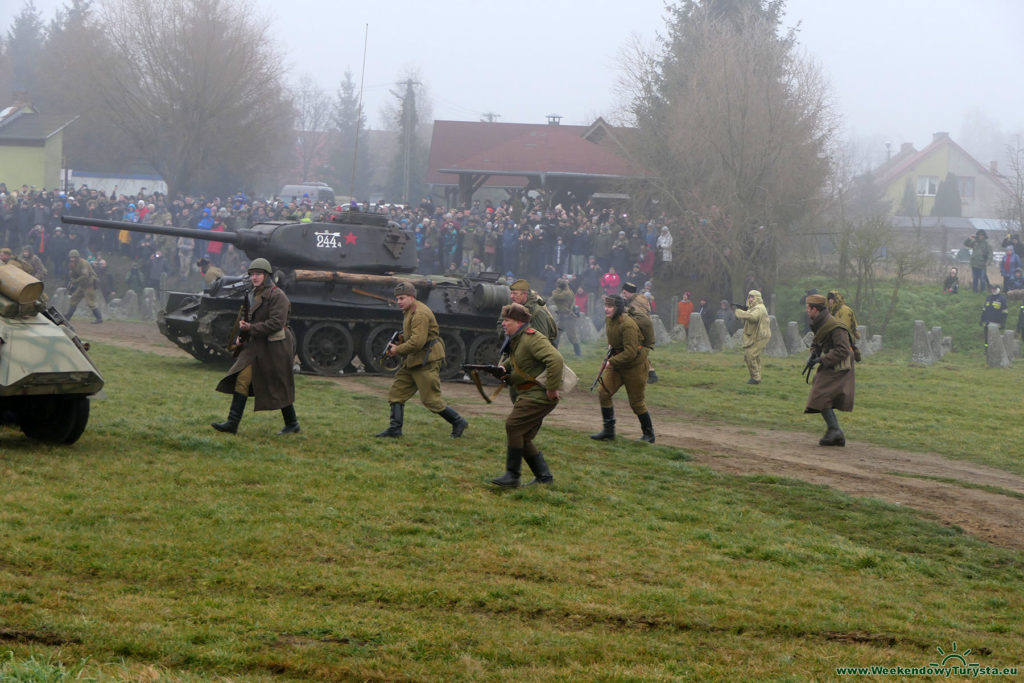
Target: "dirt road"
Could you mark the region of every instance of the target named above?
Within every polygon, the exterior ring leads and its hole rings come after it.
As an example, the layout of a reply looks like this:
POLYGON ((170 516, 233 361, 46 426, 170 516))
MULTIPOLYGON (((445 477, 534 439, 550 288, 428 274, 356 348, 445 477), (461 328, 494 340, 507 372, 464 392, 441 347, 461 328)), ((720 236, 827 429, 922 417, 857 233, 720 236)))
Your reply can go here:
MULTIPOLYGON (((695 461, 714 470, 737 474, 770 474, 826 485, 852 495, 870 497, 923 510, 935 515, 944 524, 957 525, 969 533, 1000 546, 1024 549, 1024 499, 990 490, 995 488, 1024 496, 1024 477, 969 462, 952 460, 936 454, 902 451, 850 441, 845 448, 825 448, 817 446, 816 437, 803 433, 743 429, 733 425, 696 422, 685 412, 658 406, 655 410, 658 443, 679 447, 692 455, 695 461), (953 485, 933 478, 958 482, 953 485)), ((84 338, 167 355, 185 355, 160 335, 154 323, 107 322, 101 325, 78 324, 78 331, 84 338)), ((597 431, 599 418, 594 396, 577 390, 545 422, 580 431, 597 431)), ((466 415, 504 416, 509 408, 506 400, 484 405, 471 384, 446 383, 445 394, 466 415)), ((357 376, 336 379, 357 391, 385 396, 389 382, 386 378, 357 376)), ((639 425, 629 418, 619 421, 622 438, 639 438, 639 425)))

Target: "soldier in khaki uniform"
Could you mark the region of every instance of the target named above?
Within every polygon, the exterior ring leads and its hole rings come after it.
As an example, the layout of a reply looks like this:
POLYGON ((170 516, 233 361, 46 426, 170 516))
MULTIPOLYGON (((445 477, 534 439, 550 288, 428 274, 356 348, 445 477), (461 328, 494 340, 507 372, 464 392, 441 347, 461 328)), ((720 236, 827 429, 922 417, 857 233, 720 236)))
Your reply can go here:
POLYGON ((424 303, 417 300, 415 287, 411 283, 401 282, 393 290, 403 314, 403 331, 401 343, 388 345, 387 353, 391 356, 402 356, 402 361, 387 396, 390 406, 390 426, 375 437, 401 437, 404 420, 404 403, 419 391, 422 403, 430 411, 438 414, 452 425, 451 438, 459 438, 468 426, 468 422, 445 402, 441 394, 440 368, 445 355, 445 349, 434 314, 424 303))
POLYGON ((641 335, 638 325, 625 311, 625 300, 620 296, 605 296, 604 305, 606 317, 606 333, 611 355, 601 377, 599 399, 603 421, 603 431, 590 436, 596 440, 611 440, 615 438, 615 418, 612 397, 620 387, 625 386, 631 408, 638 418, 642 429, 642 442, 655 443, 655 437, 651 417, 645 403, 648 364, 647 360, 648 350, 640 341, 641 335))
POLYGON ((77 249, 71 249, 68 254, 68 279, 70 294, 70 307, 65 315, 66 320, 71 320, 77 306, 84 298, 87 305, 91 310, 95 318, 95 323, 103 323, 102 317, 96 302, 96 285, 98 278, 91 264, 81 257, 77 249))
POLYGON ((197 264, 204 281, 208 287, 214 283, 219 278, 224 277, 224 271, 216 265, 212 265, 208 259, 204 257, 198 260, 197 264))
POLYGON ((623 286, 621 295, 626 305, 626 311, 629 315, 636 322, 640 332, 640 344, 648 349, 648 364, 647 383, 654 383, 659 380, 650 360, 650 353, 654 350, 655 340, 654 326, 651 317, 650 301, 641 294, 637 294, 637 285, 632 282, 626 282, 623 286))
POLYGON ((513 408, 505 421, 507 445, 505 474, 490 481, 495 485, 510 488, 520 486, 521 461, 525 460, 535 477, 528 485, 549 483, 554 481, 543 455, 533 443, 545 417, 556 407, 559 400, 564 368, 562 356, 544 335, 530 326, 530 314, 523 305, 512 303, 502 309, 502 326, 508 338, 507 355, 501 359, 501 364, 508 374, 508 383, 517 390, 513 408), (542 381, 537 377, 546 372, 542 381))
POLYGON ((577 327, 577 318, 579 314, 575 309, 575 296, 569 286, 568 279, 561 278, 556 281, 556 286, 551 295, 550 300, 557 314, 557 327, 560 332, 572 345, 576 357, 581 356, 581 351, 577 327))
POLYGON ((558 327, 550 311, 536 292, 531 290, 529 282, 524 279, 519 279, 509 285, 512 301, 525 307, 531 316, 531 327, 547 337, 551 344, 557 346, 558 327))
POLYGON ((33 253, 30 246, 24 246, 19 260, 21 266, 24 271, 42 281, 47 274, 47 270, 39 257, 33 253))

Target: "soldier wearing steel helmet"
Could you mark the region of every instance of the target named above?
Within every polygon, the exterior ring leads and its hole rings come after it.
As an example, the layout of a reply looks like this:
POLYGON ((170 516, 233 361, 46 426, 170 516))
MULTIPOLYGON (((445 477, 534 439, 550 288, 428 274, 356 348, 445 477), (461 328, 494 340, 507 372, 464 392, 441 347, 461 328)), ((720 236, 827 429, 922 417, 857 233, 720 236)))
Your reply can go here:
POLYGON ((403 313, 403 328, 401 342, 389 344, 386 351, 389 356, 399 356, 403 359, 389 390, 390 420, 389 427, 374 436, 396 438, 401 436, 404 422, 404 404, 418 392, 423 405, 429 410, 439 415, 452 426, 450 437, 459 438, 468 426, 468 421, 447 404, 441 394, 440 368, 445 355, 444 342, 440 339, 438 323, 433 313, 424 303, 417 300, 415 286, 409 282, 400 282, 394 289, 394 294, 403 313))
POLYGON ((280 409, 285 425, 278 435, 298 433, 300 429, 294 406, 293 360, 296 346, 294 334, 288 326, 290 303, 286 295, 273 281, 271 264, 264 258, 257 258, 249 264, 248 275, 255 289, 248 295, 248 314, 239 321, 239 338, 234 341, 241 346, 234 364, 215 390, 233 395, 228 418, 225 422, 210 424, 215 430, 233 434, 237 432, 249 396, 255 396, 255 411, 280 409))

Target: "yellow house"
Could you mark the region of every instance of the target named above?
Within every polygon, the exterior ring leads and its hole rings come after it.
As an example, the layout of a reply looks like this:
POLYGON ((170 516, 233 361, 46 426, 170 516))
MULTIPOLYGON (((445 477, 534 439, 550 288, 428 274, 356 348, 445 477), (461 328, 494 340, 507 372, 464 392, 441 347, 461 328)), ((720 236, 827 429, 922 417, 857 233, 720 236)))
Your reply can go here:
POLYGON ((898 211, 904 194, 904 189, 908 179, 916 194, 920 216, 930 216, 939 184, 951 172, 957 177, 963 218, 999 218, 1005 203, 1011 196, 1010 186, 1005 178, 997 172, 994 161, 989 167, 984 166, 950 138, 947 132, 934 133, 932 143, 918 152, 911 143, 903 143, 899 152, 874 172, 876 182, 885 189, 885 198, 890 201, 894 211, 898 211))
POLYGON ((55 189, 61 186, 61 173, 63 158, 63 130, 77 118, 60 115, 45 115, 38 113, 31 104, 17 103, 0 111, 0 181, 5 182, 8 188, 15 189, 24 185, 37 188, 55 189))

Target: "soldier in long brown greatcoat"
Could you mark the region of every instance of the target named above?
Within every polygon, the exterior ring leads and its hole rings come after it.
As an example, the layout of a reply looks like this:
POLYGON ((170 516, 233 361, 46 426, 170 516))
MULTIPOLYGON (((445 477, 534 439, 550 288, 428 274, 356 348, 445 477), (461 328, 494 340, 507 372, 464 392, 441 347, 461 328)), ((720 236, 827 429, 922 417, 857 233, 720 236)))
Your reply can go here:
POLYGON ((826 433, 818 443, 824 446, 845 446, 845 436, 839 426, 834 410, 853 411, 855 389, 854 356, 852 335, 844 324, 829 314, 826 297, 816 294, 807 296, 806 307, 811 329, 815 336, 811 346, 811 357, 818 356, 821 362, 813 381, 812 387, 804 413, 822 413, 827 426, 826 433))
POLYGON ((255 396, 255 411, 280 409, 285 423, 278 435, 296 433, 300 431, 294 407, 294 385, 293 366, 296 344, 294 335, 288 325, 290 303, 286 295, 271 279, 272 267, 266 258, 257 258, 249 265, 248 272, 254 288, 250 295, 249 315, 238 323, 240 336, 248 335, 229 373, 217 384, 216 391, 233 395, 228 420, 222 423, 211 423, 212 428, 222 432, 236 433, 249 396, 255 396))

